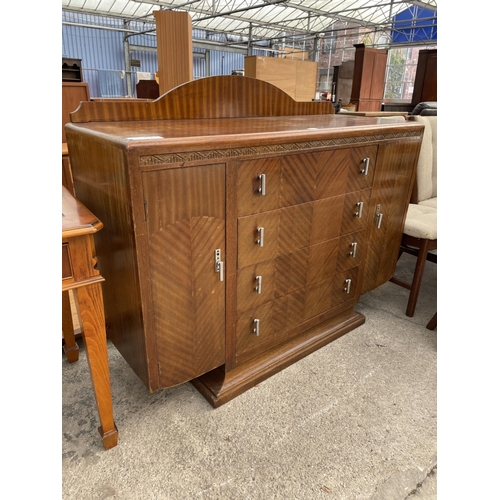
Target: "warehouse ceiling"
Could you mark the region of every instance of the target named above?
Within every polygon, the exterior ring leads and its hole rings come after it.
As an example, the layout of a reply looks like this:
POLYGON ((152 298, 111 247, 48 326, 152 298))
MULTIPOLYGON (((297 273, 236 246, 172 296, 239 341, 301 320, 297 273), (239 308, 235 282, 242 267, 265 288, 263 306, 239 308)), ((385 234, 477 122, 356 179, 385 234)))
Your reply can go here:
POLYGON ((137 21, 154 24, 154 10, 169 10, 186 11, 190 13, 193 28, 230 35, 233 41, 251 42, 268 41, 292 37, 308 37, 323 34, 357 25, 364 28, 369 32, 384 34, 389 37, 394 16, 410 7, 417 6, 433 12, 437 12, 437 0, 415 0, 411 1, 389 0, 62 0, 62 10, 67 11, 122 19, 126 21, 137 21))

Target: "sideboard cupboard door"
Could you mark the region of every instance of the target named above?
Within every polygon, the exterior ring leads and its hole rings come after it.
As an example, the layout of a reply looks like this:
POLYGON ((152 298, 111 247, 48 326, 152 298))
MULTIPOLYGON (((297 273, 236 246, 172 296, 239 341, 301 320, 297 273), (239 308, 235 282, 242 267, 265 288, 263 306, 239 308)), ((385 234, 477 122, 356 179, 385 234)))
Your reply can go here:
POLYGON ((225 356, 225 285, 224 276, 225 244, 225 164, 161 170, 143 173, 143 181, 149 254, 150 279, 152 290, 155 334, 159 371, 159 383, 161 387, 169 387, 188 381, 224 364, 225 356), (217 260, 223 263, 217 268, 217 260))
POLYGON ((400 242, 416 169, 415 165, 418 159, 420 148, 420 138, 409 141, 388 143, 380 147, 378 164, 375 174, 368 214, 368 229, 371 233, 367 249, 361 294, 366 293, 386 283, 394 273, 399 255, 400 242))

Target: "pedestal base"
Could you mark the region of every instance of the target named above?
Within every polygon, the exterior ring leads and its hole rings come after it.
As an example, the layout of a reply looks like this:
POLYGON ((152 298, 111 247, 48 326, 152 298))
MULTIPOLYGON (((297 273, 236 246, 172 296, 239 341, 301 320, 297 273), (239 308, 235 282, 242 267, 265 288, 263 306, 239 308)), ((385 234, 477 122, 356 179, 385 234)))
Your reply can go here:
POLYGON ((259 383, 327 344, 361 325, 366 321, 364 316, 351 309, 345 312, 262 354, 226 372, 224 365, 207 373, 191 382, 213 407, 217 408, 259 383))

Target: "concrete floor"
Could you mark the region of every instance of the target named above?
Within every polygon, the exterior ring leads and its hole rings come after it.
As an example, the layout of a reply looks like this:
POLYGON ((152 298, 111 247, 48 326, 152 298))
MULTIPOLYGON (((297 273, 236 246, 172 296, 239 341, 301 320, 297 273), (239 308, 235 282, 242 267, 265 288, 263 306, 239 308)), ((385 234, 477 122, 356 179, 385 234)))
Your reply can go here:
MULTIPOLYGON (((409 291, 389 282, 363 297, 356 309, 367 317, 365 324, 279 373, 219 408, 214 410, 190 383, 150 394, 114 347, 109 343, 110 372, 116 425, 119 431, 119 445, 111 450, 104 451, 97 429, 98 421, 84 350, 80 351, 80 362, 69 364, 62 355, 62 499, 73 500, 119 499, 124 500, 200 499, 241 500, 299 499, 370 500, 435 500, 437 496, 437 330, 427 330, 425 326, 436 310, 437 265, 427 263, 415 317, 409 318, 404 314, 409 291)), ((411 274, 415 261, 413 257, 402 255, 396 273, 400 278, 411 274)))

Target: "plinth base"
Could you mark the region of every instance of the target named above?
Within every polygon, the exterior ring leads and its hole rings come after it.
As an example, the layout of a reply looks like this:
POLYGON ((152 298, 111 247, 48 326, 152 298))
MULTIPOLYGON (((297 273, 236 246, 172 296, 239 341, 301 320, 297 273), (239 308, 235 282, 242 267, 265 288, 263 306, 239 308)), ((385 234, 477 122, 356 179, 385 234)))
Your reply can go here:
POLYGON ((314 327, 286 342, 230 370, 226 371, 225 366, 220 367, 207 373, 191 382, 213 407, 217 408, 266 379, 327 344, 361 325, 366 321, 364 316, 351 309, 314 327))

